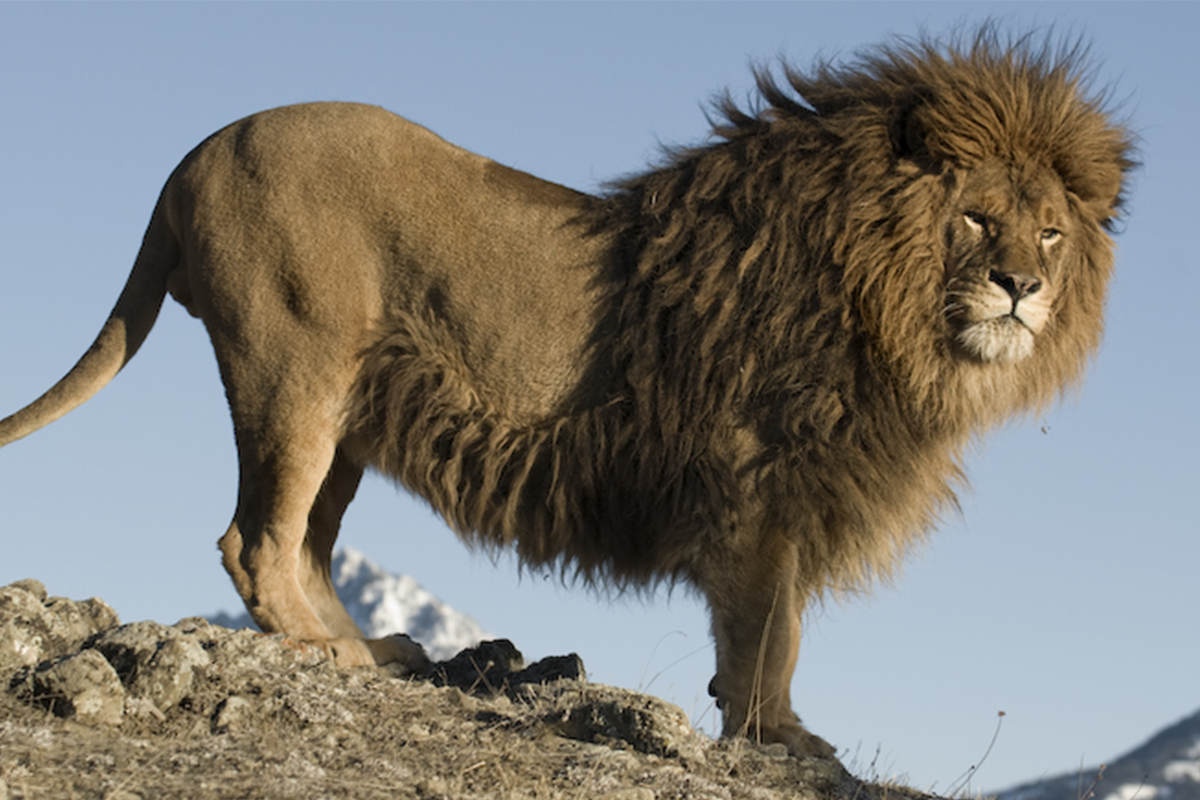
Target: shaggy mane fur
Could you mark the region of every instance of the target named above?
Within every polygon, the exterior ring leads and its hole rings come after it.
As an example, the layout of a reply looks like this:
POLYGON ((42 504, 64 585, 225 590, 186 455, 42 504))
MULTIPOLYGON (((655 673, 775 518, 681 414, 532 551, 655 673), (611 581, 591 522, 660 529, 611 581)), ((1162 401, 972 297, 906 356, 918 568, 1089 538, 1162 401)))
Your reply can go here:
POLYGON ((427 319, 405 316, 369 351, 349 417, 351 430, 375 445, 373 463, 431 502, 463 536, 488 546, 513 545, 525 563, 576 567, 584 577, 626 584, 689 576, 697 554, 750 518, 797 531, 806 593, 859 586, 888 572, 952 499, 961 451, 971 438, 1014 414, 1041 409, 1077 380, 1099 341, 1113 251, 1107 230, 1121 207, 1123 175, 1132 167, 1130 138, 1083 85, 1081 49, 1002 41, 988 30, 966 43, 944 47, 926 42, 893 45, 844 66, 820 65, 810 75, 786 68, 786 87, 762 70, 757 75, 761 106, 748 112, 724 100, 711 144, 670 153, 666 163, 593 199, 579 222, 581 234, 610 240, 601 311, 584 387, 552 417, 528 422, 507 418, 479 394, 456 346, 427 319), (952 357, 944 315, 944 209, 960 173, 994 157, 1052 167, 1066 186, 1079 233, 1070 280, 1060 289, 1054 325, 1032 358, 999 368, 952 357))

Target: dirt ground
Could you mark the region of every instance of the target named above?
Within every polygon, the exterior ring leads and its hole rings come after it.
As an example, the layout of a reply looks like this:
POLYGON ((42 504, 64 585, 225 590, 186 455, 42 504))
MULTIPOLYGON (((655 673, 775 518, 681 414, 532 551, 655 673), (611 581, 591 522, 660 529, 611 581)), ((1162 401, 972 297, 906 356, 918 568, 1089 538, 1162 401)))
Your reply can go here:
POLYGON ((607 798, 618 800, 665 798, 810 798, 824 800, 916 800, 925 797, 904 787, 872 785, 856 780, 837 761, 793 760, 777 746, 759 747, 740 740, 716 742, 691 729, 683 711, 654 697, 585 682, 577 658, 547 659, 524 670, 517 651, 504 641, 469 651, 431 677, 398 676, 383 668, 338 669, 318 653, 278 637, 224 629, 195 618, 170 627, 150 622, 120 627, 99 600, 80 603, 45 597, 35 583, 0 588, 0 664, 11 677, 0 697, 0 800, 180 798, 607 798))

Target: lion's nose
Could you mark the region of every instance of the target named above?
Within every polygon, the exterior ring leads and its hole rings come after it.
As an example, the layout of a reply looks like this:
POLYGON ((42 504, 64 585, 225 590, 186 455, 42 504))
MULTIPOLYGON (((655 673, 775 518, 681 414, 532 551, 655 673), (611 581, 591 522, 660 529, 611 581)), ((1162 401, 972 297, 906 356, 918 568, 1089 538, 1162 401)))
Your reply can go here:
POLYGON ((995 270, 989 272, 989 280, 1003 288, 1009 295, 1014 303, 1027 296, 1034 294, 1040 290, 1043 284, 1042 280, 1034 276, 1016 273, 1011 273, 995 270))

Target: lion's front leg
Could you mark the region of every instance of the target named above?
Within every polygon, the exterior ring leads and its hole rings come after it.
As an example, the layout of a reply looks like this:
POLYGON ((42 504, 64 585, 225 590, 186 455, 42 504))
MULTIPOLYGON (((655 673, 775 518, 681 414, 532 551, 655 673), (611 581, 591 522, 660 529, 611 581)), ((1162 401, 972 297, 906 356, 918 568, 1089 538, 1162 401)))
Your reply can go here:
POLYGON ((723 736, 742 736, 761 743, 783 743, 790 753, 798 757, 833 757, 835 748, 805 729, 791 707, 790 684, 795 669, 800 639, 800 625, 804 602, 797 589, 798 556, 796 547, 781 536, 711 555, 698 571, 699 582, 709 602, 717 654, 717 672, 709 688, 723 714, 723 736))

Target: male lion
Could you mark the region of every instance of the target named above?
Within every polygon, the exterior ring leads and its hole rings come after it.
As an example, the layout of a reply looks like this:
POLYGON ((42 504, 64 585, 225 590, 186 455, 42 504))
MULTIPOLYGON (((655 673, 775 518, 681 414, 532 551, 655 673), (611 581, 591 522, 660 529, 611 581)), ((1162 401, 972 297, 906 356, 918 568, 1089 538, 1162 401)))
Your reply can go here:
POLYGON ((379 108, 337 103, 292 106, 256 114, 213 134, 182 161, 161 194, 125 289, 91 349, 56 387, 0 424, 0 445, 14 441, 78 406, 114 377, 145 339, 167 291, 208 327, 231 408, 240 462, 238 508, 220 543, 225 567, 258 625, 320 646, 341 664, 426 664, 422 650, 402 636, 366 640, 333 593, 328 566, 341 519, 366 467, 374 467, 428 500, 465 539, 488 547, 512 546, 526 563, 560 567, 590 580, 628 586, 683 578, 710 603, 717 665, 710 689, 724 713, 724 733, 784 744, 796 755, 829 755, 833 748, 801 726, 788 698, 805 604, 827 590, 855 589, 892 570, 951 500, 961 453, 970 439, 1015 413, 1042 408, 1077 380, 1098 343, 1113 254, 1108 229, 1122 206, 1122 182, 1132 166, 1130 138, 1080 86, 1078 57, 1024 41, 1010 47, 986 30, 964 44, 895 44, 845 66, 785 73, 790 89, 759 72, 760 108, 747 113, 725 100, 712 143, 669 155, 666 163, 594 197, 540 180, 462 150, 379 108))

